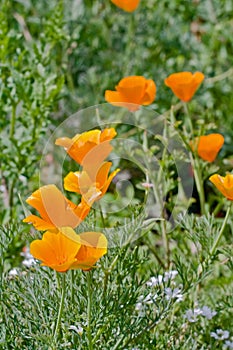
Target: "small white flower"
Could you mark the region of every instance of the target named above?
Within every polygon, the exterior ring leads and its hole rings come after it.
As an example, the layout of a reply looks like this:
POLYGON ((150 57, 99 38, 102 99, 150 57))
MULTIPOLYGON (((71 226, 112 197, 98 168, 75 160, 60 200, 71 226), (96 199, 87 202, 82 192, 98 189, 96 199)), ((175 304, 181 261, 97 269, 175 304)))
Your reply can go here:
POLYGON ((172 271, 167 271, 163 274, 165 275, 159 275, 156 277, 154 276, 149 279, 146 283, 147 286, 152 287, 159 285, 165 282, 167 282, 174 279, 178 273, 176 270, 170 270, 172 271))
POLYGON ((19 275, 19 273, 17 269, 15 268, 14 268, 10 270, 8 274, 10 274, 8 275, 13 277, 19 275))
POLYGON ((164 277, 164 281, 166 282, 171 279, 172 280, 175 278, 178 273, 178 271, 174 270, 170 270, 172 271, 165 272, 164 277))
POLYGON ((74 331, 81 336, 82 336, 83 332, 83 328, 79 325, 78 326, 72 325, 69 327, 69 330, 73 330, 74 331))
POLYGON ((23 260, 22 263, 25 267, 29 268, 36 264, 36 260, 32 257, 33 258, 25 259, 23 260))
POLYGON ((230 334, 229 331, 225 331, 221 329, 217 329, 216 332, 212 332, 211 331, 210 336, 216 339, 217 340, 221 340, 228 339, 230 334))
POLYGON ((197 308, 193 310, 190 309, 186 311, 185 316, 188 320, 189 322, 193 323, 197 321, 197 317, 202 314, 202 313, 201 309, 197 308))
POLYGON ((201 310, 202 312, 201 314, 209 320, 213 318, 217 313, 216 311, 212 311, 208 306, 203 306, 201 310))
POLYGON ((141 311, 143 307, 143 304, 141 302, 137 302, 139 303, 136 303, 135 310, 137 311, 141 311))
POLYGON ((233 341, 227 340, 224 345, 227 347, 225 348, 233 349, 233 341))
POLYGON ((146 282, 146 285, 150 287, 154 287, 162 283, 163 281, 163 276, 161 275, 156 276, 158 277, 154 277, 154 276, 150 278, 150 280, 146 282))
POLYGON ((173 299, 177 299, 178 303, 179 302, 183 300, 183 296, 180 289, 179 288, 171 289, 169 286, 168 288, 164 288, 166 289, 164 290, 166 295, 165 298, 168 300, 173 299))

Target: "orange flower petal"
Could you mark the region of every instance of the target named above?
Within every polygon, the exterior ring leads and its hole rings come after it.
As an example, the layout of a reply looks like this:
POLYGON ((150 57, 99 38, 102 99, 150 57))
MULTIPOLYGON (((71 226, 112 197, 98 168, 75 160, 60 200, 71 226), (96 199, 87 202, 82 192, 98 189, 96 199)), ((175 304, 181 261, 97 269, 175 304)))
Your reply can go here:
POLYGON ((122 79, 116 87, 116 91, 112 91, 108 90, 105 93, 105 97, 106 101, 114 105, 128 108, 131 111, 135 111, 139 109, 140 105, 147 105, 153 102, 156 94, 156 86, 152 79, 147 80, 142 76, 129 76, 122 79))
POLYGON ((109 141, 107 140, 112 140, 117 134, 116 130, 113 128, 105 128, 107 129, 103 129, 100 136, 100 142, 109 141))
POLYGON ((80 194, 82 193, 82 189, 81 191, 79 183, 79 178, 81 174, 81 172, 69 172, 67 176, 64 179, 64 186, 65 190, 72 192, 75 192, 80 194))
POLYGON ((78 134, 72 139, 75 143, 77 142, 80 146, 84 145, 88 142, 89 142, 93 143, 98 144, 100 140, 101 130, 95 129, 96 130, 91 130, 81 133, 83 134, 78 134))
POLYGON ((144 94, 146 87, 146 80, 144 77, 140 76, 128 76, 130 77, 123 78, 116 87, 116 90, 125 98, 127 102, 135 103, 136 104, 140 104, 141 101, 144 95, 144 94))
POLYGON ((221 176, 217 174, 213 174, 209 179, 217 188, 227 199, 232 200, 233 200, 233 176, 232 174, 228 174, 224 177, 221 176))
POLYGON ((86 162, 92 160, 87 159, 87 155, 88 155, 90 151, 93 151, 89 157, 89 158, 93 157, 92 162, 96 156, 103 161, 105 156, 105 159, 112 150, 112 148, 108 141, 109 141, 117 134, 113 128, 107 128, 102 131, 98 130, 93 130, 86 132, 82 134, 78 134, 71 139, 67 138, 60 138, 56 140, 55 144, 64 147, 64 148, 71 158, 75 160, 78 164, 83 165, 84 159, 86 162), (95 151, 92 150, 95 148, 95 151))
POLYGON ((117 169, 108 176, 109 171, 112 164, 111 162, 105 162, 97 169, 93 168, 90 175, 85 169, 81 172, 71 172, 65 177, 64 182, 64 188, 69 191, 76 192, 83 195, 83 200, 90 206, 90 201, 93 202, 101 198, 106 192, 113 178, 121 169, 117 169))
POLYGON ((112 162, 104 162, 100 167, 97 172, 95 175, 95 173, 91 174, 92 179, 96 182, 99 189, 102 189, 104 185, 108 179, 108 174, 110 169, 112 165, 112 162))
POLYGON ((42 266, 47 266, 59 272, 64 272, 68 270, 76 260, 76 256, 81 246, 81 241, 79 236, 70 228, 66 228, 65 231, 71 235, 72 239, 69 238, 61 232, 55 233, 49 231, 45 232, 41 240, 36 240, 31 243, 30 248, 30 253, 37 259, 42 261, 42 266))
POLYGON ((30 215, 24 219, 23 222, 26 223, 32 224, 37 230, 43 230, 41 231, 47 230, 54 229, 54 226, 51 222, 51 224, 48 222, 40 218, 35 215, 30 215))
POLYGON ((121 169, 116 169, 116 170, 112 172, 109 176, 107 180, 104 184, 104 185, 101 190, 102 194, 102 196, 105 194, 108 189, 109 186, 112 180, 120 170, 121 169))
POLYGON ((127 12, 132 12, 137 9, 138 6, 140 2, 140 0, 111 0, 113 4, 127 12))
POLYGON ((220 134, 214 133, 216 134, 211 134, 199 137, 199 141, 197 151, 199 156, 203 159, 210 162, 213 162, 216 158, 218 154, 224 143, 224 137, 220 134))
POLYGON ((88 173, 90 173, 94 170, 99 167, 99 166, 110 153, 112 151, 112 147, 109 141, 103 141, 103 142, 96 146, 91 149, 85 156, 82 163, 83 168, 85 168, 88 173))
POLYGON ((190 101, 201 83, 204 79, 204 74, 200 72, 197 72, 193 74, 190 72, 179 72, 181 73, 176 73, 172 74, 167 78, 164 80, 166 86, 170 87, 174 94, 180 99, 185 102, 186 102, 190 101))
POLYGON ((59 191, 55 185, 48 185, 42 187, 36 191, 27 199, 27 203, 36 209, 37 209, 41 216, 41 219, 31 215, 24 220, 24 222, 31 222, 35 228, 43 230, 52 228, 69 226, 73 228, 77 226, 86 216, 90 212, 90 207, 83 201, 78 205, 76 205, 70 201, 59 191))
POLYGON ((93 266, 107 251, 107 240, 105 236, 101 233, 93 232, 84 232, 86 233, 82 233, 79 235, 81 242, 81 247, 76 256, 77 261, 73 264, 72 268, 80 268, 84 270, 88 270, 93 267, 93 266))
POLYGON ((138 110, 140 107, 140 105, 136 104, 133 102, 128 102, 127 104, 127 98, 118 92, 116 91, 106 90, 105 93, 105 100, 115 106, 122 107, 124 107, 133 112, 138 110))
POLYGON ((151 104, 154 100, 156 96, 156 86, 153 80, 149 79, 150 80, 147 80, 145 93, 143 97, 142 103, 143 105, 147 105, 151 104))

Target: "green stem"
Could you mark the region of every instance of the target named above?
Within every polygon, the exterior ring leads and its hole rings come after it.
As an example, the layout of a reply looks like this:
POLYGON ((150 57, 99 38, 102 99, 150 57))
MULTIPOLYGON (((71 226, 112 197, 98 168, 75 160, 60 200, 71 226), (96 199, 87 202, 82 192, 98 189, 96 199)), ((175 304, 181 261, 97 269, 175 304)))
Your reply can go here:
POLYGON ((187 119, 186 120, 190 130, 189 130, 192 136, 194 135, 193 131, 193 127, 192 120, 190 114, 189 107, 188 109, 188 105, 185 101, 183 104, 186 116, 187 116, 187 119))
POLYGON ((16 180, 15 176, 12 180, 12 182, 9 189, 9 203, 10 213, 10 217, 13 218, 14 212, 14 192, 16 180))
MULTIPOLYGON (((195 181, 199 197, 200 205, 200 209, 201 215, 205 215, 205 199, 204 186, 204 182, 202 178, 202 175, 200 167, 199 159, 197 158, 194 160, 191 152, 190 154, 191 161, 193 169, 195 181)), ((186 120, 188 124, 190 133, 192 138, 194 137, 194 133, 192 121, 188 105, 189 104, 184 102, 183 104, 185 112, 187 117, 186 120)), ((186 135, 187 137, 188 139, 188 135, 186 135)))
POLYGON ((11 123, 10 126, 10 139, 12 139, 14 135, 15 130, 16 114, 16 104, 14 103, 13 102, 12 107, 11 123))
POLYGON ((71 270, 71 302, 73 305, 74 301, 74 288, 75 274, 75 270, 71 270))
POLYGON ((101 221, 102 221, 103 228, 105 228, 106 227, 105 222, 105 220, 101 206, 102 205, 98 202, 99 209, 101 221))
POLYGON ((91 282, 91 271, 87 272, 87 278, 88 296, 87 314, 87 334, 89 346, 88 348, 89 350, 93 350, 93 346, 91 330, 91 309, 92 299, 91 282))
POLYGON ((192 159, 194 174, 194 176, 196 184, 199 197, 200 205, 200 210, 202 215, 206 214, 205 213, 205 201, 204 184, 204 180, 203 182, 200 166, 199 160, 197 157, 194 161, 193 157, 192 159))
POLYGON ((60 328, 61 319, 63 311, 65 297, 66 281, 66 273, 63 273, 62 276, 62 291, 60 303, 58 314, 56 325, 54 333, 53 338, 54 343, 56 343, 60 328))
POLYGON ((103 297, 105 297, 107 290, 108 283, 109 279, 109 277, 112 271, 116 264, 119 257, 119 255, 116 255, 108 269, 104 271, 105 275, 104 280, 103 293, 103 297))
POLYGON ((164 270, 166 270, 166 266, 163 262, 162 260, 157 253, 157 251, 155 247, 151 244, 148 242, 146 242, 146 244, 151 252, 152 252, 159 263, 164 270))
POLYGON ((221 238, 226 226, 230 213, 232 205, 232 202, 231 202, 228 208, 222 225, 220 230, 218 234, 210 251, 210 255, 213 256, 217 248, 221 238))
POLYGON ((57 289, 59 289, 60 291, 61 287, 59 277, 59 273, 58 272, 54 270, 55 276, 56 277, 57 289))
POLYGON ((221 201, 220 201, 215 208, 213 212, 213 215, 216 216, 217 216, 217 215, 223 206, 223 202, 221 201))

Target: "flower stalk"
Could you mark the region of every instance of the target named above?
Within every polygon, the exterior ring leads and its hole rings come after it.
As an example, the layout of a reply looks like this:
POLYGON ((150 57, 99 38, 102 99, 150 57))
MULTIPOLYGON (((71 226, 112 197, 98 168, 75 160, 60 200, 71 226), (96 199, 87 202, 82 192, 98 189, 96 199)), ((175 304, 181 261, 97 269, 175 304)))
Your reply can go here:
POLYGON ((88 346, 89 344, 88 348, 89 350, 93 350, 93 344, 91 330, 91 311, 92 299, 91 282, 91 273, 89 270, 87 273, 87 278, 88 296, 87 313, 87 328, 88 346))
POLYGON ((60 303, 57 320, 56 325, 54 332, 53 339, 54 343, 56 343, 60 328, 61 321, 64 305, 65 296, 66 288, 66 273, 62 273, 62 287, 61 285, 62 290, 60 303))
MULTIPOLYGON (((199 159, 196 157, 194 160, 192 153, 193 152, 190 152, 190 156, 192 167, 193 167, 194 177, 198 193, 200 204, 200 209, 201 215, 205 215, 205 199, 204 184, 202 176, 199 159)), ((184 102, 183 104, 187 119, 186 119, 189 126, 189 130, 191 135, 194 135, 192 120, 190 114, 188 106, 188 104, 184 102)))
POLYGON ((215 253, 222 236, 226 226, 230 213, 232 205, 232 201, 228 207, 225 217, 220 230, 218 234, 210 251, 210 256, 213 256, 215 253))

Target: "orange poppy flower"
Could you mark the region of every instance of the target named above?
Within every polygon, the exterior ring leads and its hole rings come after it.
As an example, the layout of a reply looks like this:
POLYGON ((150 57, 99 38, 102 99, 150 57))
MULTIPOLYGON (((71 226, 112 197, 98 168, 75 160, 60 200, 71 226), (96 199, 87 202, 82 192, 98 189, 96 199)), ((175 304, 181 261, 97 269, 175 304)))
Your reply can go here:
POLYGON ((176 73, 172 74, 167 78, 164 80, 166 86, 170 87, 174 94, 181 100, 185 102, 186 102, 190 101, 201 83, 204 79, 204 74, 200 72, 196 72, 193 74, 190 72, 179 72, 181 73, 176 73))
POLYGON ((47 266, 59 272, 64 272, 70 269, 71 267, 77 260, 76 256, 81 247, 81 241, 78 235, 70 228, 66 228, 66 232, 70 231, 68 236, 72 236, 72 239, 68 237, 60 231, 56 233, 48 231, 44 233, 41 240, 34 240, 30 245, 30 252, 33 256, 35 258, 42 261, 42 266, 47 266))
POLYGON ((88 171, 84 170, 80 172, 79 171, 75 172, 71 172, 65 177, 64 182, 64 188, 69 191, 74 192, 81 194, 88 205, 90 200, 92 202, 101 198, 106 192, 113 178, 121 169, 117 169, 108 176, 110 168, 112 164, 111 162, 105 162, 97 169, 93 168, 88 171))
POLYGON ((59 272, 65 272, 70 269, 75 269, 90 270, 94 265, 107 251, 107 239, 102 233, 92 232, 85 232, 77 235, 70 227, 64 227, 56 233, 50 231, 44 232, 42 239, 33 241, 30 246, 30 252, 34 257, 42 262, 41 266, 47 266, 59 272))
POLYGON ((141 105, 147 105, 151 104, 154 100, 156 95, 156 86, 153 80, 149 79, 146 79, 142 76, 130 76, 122 79, 116 87, 116 91, 106 90, 105 95, 105 100, 110 103, 114 105, 128 108, 131 111, 135 111, 139 109, 141 105))
POLYGON ((127 12, 133 12, 138 7, 140 0, 111 0, 113 4, 127 12))
POLYGON ((98 164, 102 163, 104 159, 108 156, 112 149, 110 142, 117 134, 114 128, 107 128, 103 130, 93 130, 78 134, 71 139, 66 137, 63 137, 56 140, 55 145, 63 146, 65 150, 69 155, 72 158, 80 165, 84 165, 84 161, 87 164, 98 164))
MULTIPOLYGON (((40 214, 41 218, 35 215, 30 215, 23 220, 23 222, 30 223, 38 230, 49 230, 68 226, 74 228, 80 224, 82 220, 86 217, 90 210, 90 207, 83 198, 80 204, 76 205, 65 197, 58 189, 55 185, 48 185, 42 187, 38 190, 32 193, 32 195, 25 201, 37 210, 40 214)), ((89 198, 89 204, 91 204, 91 198, 89 198)))
POLYGON ((191 142, 191 146, 195 152, 196 149, 198 154, 202 159, 203 159, 209 162, 213 162, 216 158, 218 154, 224 143, 224 138, 222 135, 217 133, 201 136, 194 141, 194 146, 191 142))
POLYGON ((232 200, 233 200, 233 174, 228 174, 224 177, 221 176, 217 174, 213 174, 209 179, 217 188, 227 199, 232 200))
POLYGON ((79 235, 81 243, 81 247, 78 252, 76 256, 76 261, 73 263, 72 268, 75 269, 79 268, 83 270, 90 270, 94 265, 103 255, 107 253, 107 240, 104 234, 95 232, 86 232, 79 234, 79 235))

